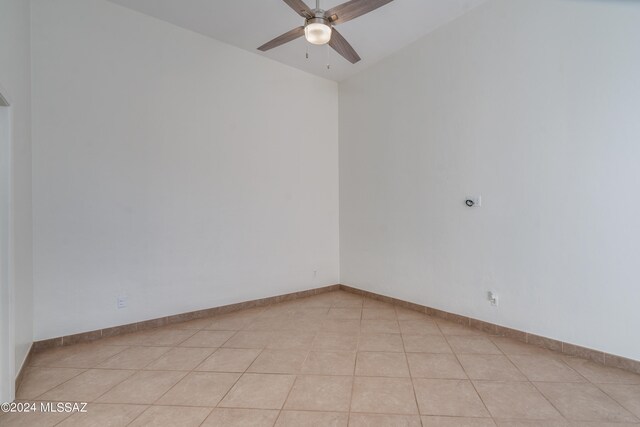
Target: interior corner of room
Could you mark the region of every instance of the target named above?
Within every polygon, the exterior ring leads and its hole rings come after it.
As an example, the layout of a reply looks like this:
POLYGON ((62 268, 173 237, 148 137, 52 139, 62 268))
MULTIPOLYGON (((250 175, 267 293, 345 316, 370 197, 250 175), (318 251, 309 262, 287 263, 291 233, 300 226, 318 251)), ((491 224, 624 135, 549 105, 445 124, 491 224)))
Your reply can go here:
MULTIPOLYGON (((266 56, 124 6, 125 0, 0 0, 0 350, 0 402, 14 400, 15 382, 34 343, 259 300, 278 301, 278 297, 339 284, 436 311, 631 360, 640 362, 638 260, 640 256, 640 143, 640 4, 632 1, 520 0, 473 1, 473 6, 391 54, 359 52, 364 62, 352 65, 330 51, 333 76, 318 53, 307 63, 299 44, 266 56), (298 56, 288 64, 283 58, 292 51, 298 56)), ((364 40, 354 26, 352 41, 364 40)))

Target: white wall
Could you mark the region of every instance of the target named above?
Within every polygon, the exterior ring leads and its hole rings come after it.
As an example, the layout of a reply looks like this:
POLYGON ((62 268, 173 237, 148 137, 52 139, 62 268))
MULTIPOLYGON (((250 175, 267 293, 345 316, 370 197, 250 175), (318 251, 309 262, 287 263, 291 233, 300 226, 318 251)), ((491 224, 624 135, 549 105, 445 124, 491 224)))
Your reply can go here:
POLYGON ((627 1, 529 0, 493 0, 368 70, 340 85, 340 188, 341 282, 457 313, 640 360, 638 261, 640 250, 640 210, 638 161, 640 150, 640 2, 627 1), (467 195, 482 194, 483 207, 471 210, 463 205, 467 195), (499 292, 500 306, 493 309, 485 298, 487 289, 499 292))
POLYGON ((33 95, 35 336, 37 340, 337 283, 339 278, 338 227, 338 85, 102 0, 34 0, 32 5, 33 95), (127 293, 130 306, 116 310, 116 296, 127 293))
MULTIPOLYGON (((0 161, 4 165, 11 163, 11 189, 10 212, 4 212, 0 217, 10 213, 10 233, 12 237, 12 243, 9 249, 9 276, 10 286, 5 286, 8 298, 3 298, 1 307, 3 324, 6 320, 9 312, 13 331, 8 332, 15 347, 15 354, 10 356, 10 372, 2 374, 9 376, 11 382, 23 363, 33 339, 33 327, 32 237, 31 192, 31 136, 30 113, 30 11, 29 0, 0 0, 0 92, 11 104, 11 112, 4 111, 4 118, 10 120, 11 150, 12 162, 0 161)), ((2 386, 0 401, 5 401, 13 396, 2 386)), ((8 123, 3 123, 3 130, 7 130, 8 123)), ((2 170, 0 174, 4 179, 6 170, 2 170)), ((8 344, 3 341, 0 345, 8 344)))

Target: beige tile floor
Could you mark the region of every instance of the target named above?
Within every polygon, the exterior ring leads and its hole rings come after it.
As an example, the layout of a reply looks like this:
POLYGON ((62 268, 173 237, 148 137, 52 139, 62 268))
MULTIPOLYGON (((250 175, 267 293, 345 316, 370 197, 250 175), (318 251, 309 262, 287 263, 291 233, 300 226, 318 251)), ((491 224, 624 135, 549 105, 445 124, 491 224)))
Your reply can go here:
POLYGON ((257 309, 252 309, 133 334, 37 353, 17 394, 20 401, 89 402, 87 414, 0 414, 1 426, 434 426, 640 426, 640 376, 580 359, 571 358, 505 338, 493 336, 411 311, 339 291, 257 309))

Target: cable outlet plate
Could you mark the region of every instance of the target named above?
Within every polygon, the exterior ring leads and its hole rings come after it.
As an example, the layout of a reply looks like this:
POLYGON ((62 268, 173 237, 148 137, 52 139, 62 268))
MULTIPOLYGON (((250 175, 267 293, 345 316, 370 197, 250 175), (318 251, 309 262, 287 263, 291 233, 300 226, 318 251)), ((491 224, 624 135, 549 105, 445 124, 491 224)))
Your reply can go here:
POLYGON ((481 195, 476 195, 474 196, 468 196, 465 200, 465 204, 470 207, 481 207, 482 205, 482 199, 481 195))

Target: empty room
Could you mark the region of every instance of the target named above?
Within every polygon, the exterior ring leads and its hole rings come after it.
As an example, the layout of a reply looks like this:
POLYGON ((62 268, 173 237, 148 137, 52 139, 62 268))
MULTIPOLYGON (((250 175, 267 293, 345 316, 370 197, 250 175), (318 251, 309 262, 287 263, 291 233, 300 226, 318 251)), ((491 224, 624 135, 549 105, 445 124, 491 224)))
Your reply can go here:
POLYGON ((640 427, 640 0, 0 0, 0 427, 248 426, 261 427, 640 427))

